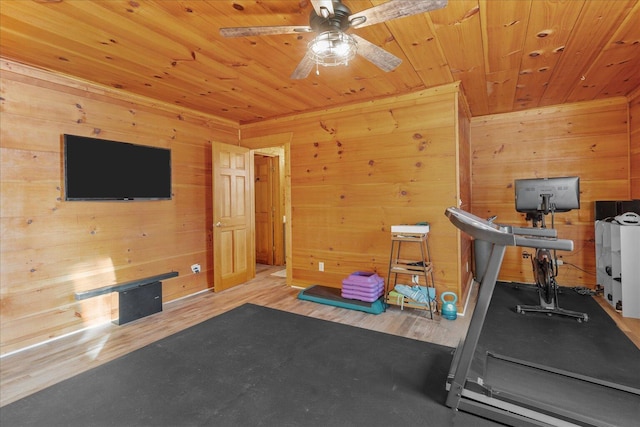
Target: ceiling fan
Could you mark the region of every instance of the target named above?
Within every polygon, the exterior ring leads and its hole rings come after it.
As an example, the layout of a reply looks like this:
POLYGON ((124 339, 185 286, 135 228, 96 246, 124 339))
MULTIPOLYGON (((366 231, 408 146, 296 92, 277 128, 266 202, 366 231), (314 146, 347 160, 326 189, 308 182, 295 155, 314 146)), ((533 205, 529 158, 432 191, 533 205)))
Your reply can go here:
POLYGON ((291 79, 303 79, 308 76, 314 65, 330 66, 345 65, 357 54, 361 56, 386 72, 393 70, 402 62, 400 58, 355 34, 347 34, 347 30, 361 28, 390 20, 444 8, 449 0, 391 0, 354 14, 339 0, 310 0, 313 6, 309 19, 309 26, 269 26, 220 28, 220 34, 225 37, 239 37, 317 32, 318 34, 309 44, 307 52, 292 74, 291 79))

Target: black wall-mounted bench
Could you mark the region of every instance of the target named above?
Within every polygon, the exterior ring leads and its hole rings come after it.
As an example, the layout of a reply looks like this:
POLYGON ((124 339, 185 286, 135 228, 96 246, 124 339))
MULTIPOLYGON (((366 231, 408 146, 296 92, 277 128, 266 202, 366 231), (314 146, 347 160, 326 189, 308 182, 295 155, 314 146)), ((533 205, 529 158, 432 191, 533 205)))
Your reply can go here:
POLYGON ((170 278, 178 276, 178 272, 174 271, 146 278, 75 293, 75 299, 79 301, 98 296, 114 292, 118 292, 119 296, 119 318, 112 322, 116 324, 121 325, 158 312, 162 311, 162 290, 161 281, 170 278))

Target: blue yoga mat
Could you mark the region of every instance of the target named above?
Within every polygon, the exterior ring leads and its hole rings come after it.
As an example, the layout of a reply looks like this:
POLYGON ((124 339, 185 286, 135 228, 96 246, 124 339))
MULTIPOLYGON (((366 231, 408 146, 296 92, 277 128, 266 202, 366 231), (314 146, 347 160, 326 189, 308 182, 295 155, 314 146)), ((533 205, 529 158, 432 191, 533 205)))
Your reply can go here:
POLYGON ((385 308, 381 298, 373 302, 366 302, 358 300, 343 298, 341 295, 341 290, 337 288, 328 287, 320 285, 313 285, 299 292, 298 299, 305 300, 338 307, 366 312, 373 314, 379 314, 384 312, 385 308))

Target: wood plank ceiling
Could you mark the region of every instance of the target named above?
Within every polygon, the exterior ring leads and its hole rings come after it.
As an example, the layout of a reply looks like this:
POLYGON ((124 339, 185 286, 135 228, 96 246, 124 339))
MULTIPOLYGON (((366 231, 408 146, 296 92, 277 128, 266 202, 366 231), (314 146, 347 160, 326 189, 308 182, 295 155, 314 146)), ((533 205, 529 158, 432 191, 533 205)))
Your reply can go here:
MULTIPOLYGON (((390 21, 351 31, 398 56, 404 62, 395 70, 386 74, 358 55, 347 67, 322 67, 302 81, 288 78, 301 59, 314 33, 236 38, 221 38, 218 28, 234 26, 307 25, 312 6, 308 0, 32 0, 1 0, 0 5, 0 55, 7 59, 55 71, 243 123, 415 91, 461 80, 473 115, 477 116, 592 99, 626 95, 640 86, 640 0, 451 0, 445 9, 390 21)), ((385 1, 344 0, 354 14, 385 1)))

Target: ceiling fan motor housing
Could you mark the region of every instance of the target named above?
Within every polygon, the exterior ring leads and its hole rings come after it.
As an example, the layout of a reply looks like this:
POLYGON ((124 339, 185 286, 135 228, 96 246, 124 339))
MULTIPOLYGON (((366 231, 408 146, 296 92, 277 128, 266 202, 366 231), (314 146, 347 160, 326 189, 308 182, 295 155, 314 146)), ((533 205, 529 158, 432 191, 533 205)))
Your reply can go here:
POLYGON ((334 14, 326 18, 320 16, 313 10, 311 11, 309 21, 309 26, 316 32, 337 31, 335 30, 345 31, 350 27, 349 16, 352 14, 349 8, 338 1, 334 1, 333 4, 334 14))

